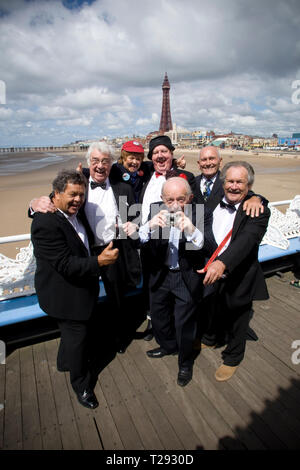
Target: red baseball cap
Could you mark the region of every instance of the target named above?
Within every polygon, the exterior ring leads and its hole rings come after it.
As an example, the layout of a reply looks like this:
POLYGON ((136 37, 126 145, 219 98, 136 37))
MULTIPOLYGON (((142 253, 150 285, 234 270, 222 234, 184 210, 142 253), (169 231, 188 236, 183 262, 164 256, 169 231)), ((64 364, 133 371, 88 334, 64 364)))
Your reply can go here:
POLYGON ((128 141, 124 143, 121 150, 124 150, 128 152, 139 153, 144 153, 144 149, 143 147, 138 141, 132 140, 133 141, 128 141))

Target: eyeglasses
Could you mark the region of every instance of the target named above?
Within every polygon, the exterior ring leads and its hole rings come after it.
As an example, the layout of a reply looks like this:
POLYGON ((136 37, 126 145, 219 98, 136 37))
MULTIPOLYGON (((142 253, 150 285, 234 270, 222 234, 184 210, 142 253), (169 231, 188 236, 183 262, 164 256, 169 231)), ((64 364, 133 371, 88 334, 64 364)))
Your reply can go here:
POLYGON ((111 164, 111 160, 106 158, 102 160, 100 160, 96 158, 91 158, 90 163, 94 166, 101 164, 104 166, 109 166, 111 164))

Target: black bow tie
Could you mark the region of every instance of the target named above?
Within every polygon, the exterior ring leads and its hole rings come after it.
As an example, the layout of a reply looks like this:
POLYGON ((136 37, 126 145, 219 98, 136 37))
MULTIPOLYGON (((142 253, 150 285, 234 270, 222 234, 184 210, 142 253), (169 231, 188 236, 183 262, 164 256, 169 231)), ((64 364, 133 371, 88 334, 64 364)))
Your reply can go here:
POLYGON ((90 186, 92 190, 96 188, 96 187, 100 187, 105 190, 107 186, 106 182, 99 183, 92 181, 90 182, 90 186))
POLYGON ((232 204, 227 203, 222 200, 220 203, 220 207, 228 209, 233 212, 237 211, 236 210, 236 207, 232 204))

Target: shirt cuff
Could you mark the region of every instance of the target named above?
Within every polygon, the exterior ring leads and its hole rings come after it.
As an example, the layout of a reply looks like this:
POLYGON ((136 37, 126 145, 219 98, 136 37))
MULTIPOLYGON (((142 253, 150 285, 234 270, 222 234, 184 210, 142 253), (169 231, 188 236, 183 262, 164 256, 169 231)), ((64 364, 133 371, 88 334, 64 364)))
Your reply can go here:
POLYGON ((199 249, 203 247, 204 241, 203 233, 197 228, 196 227, 194 231, 191 235, 187 235, 186 238, 188 242, 192 242, 195 246, 199 248, 199 249))
POLYGON ((155 233, 156 229, 150 231, 149 222, 147 222, 139 228, 139 232, 138 232, 141 243, 145 243, 149 241, 151 237, 152 234, 155 233))

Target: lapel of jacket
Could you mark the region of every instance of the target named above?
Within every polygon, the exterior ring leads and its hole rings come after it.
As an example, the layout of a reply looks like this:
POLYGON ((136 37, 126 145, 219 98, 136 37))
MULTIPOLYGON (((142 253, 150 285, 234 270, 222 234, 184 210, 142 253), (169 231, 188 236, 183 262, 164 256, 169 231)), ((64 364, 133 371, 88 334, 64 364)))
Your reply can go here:
MULTIPOLYGON (((73 239, 75 243, 79 244, 80 248, 84 250, 87 255, 88 253, 88 249, 87 251, 86 247, 77 232, 72 225, 67 219, 60 211, 56 211, 54 214, 59 218, 60 223, 64 224, 65 227, 71 239, 73 239)), ((85 225, 82 220, 80 220, 83 224, 86 229, 85 225)))
POLYGON ((232 235, 232 240, 235 237, 238 231, 241 224, 245 218, 246 217, 247 217, 246 213, 243 209, 243 207, 244 199, 240 204, 239 208, 238 208, 236 216, 234 220, 232 235))

